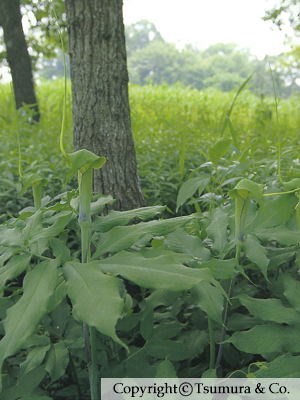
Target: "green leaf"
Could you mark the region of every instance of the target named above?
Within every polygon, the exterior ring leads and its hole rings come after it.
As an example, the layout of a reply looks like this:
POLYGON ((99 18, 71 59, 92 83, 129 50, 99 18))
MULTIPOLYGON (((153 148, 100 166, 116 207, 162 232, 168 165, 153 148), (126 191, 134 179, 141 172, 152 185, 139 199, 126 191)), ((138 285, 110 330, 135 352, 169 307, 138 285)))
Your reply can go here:
POLYGON ((238 263, 236 259, 222 260, 214 258, 210 260, 211 261, 201 263, 198 268, 205 268, 209 269, 212 273, 213 277, 216 279, 231 279, 234 275, 238 273, 236 268, 238 267, 238 263))
POLYGON ((210 176, 206 174, 204 174, 200 177, 192 178, 183 183, 178 193, 176 209, 176 213, 177 212, 180 206, 186 202, 189 198, 193 196, 197 189, 198 189, 200 194, 204 191, 205 188, 208 184, 210 180, 210 176))
POLYGON ((26 360, 24 362, 20 364, 20 378, 27 374, 33 369, 37 367, 42 364, 47 352, 50 348, 50 344, 49 344, 45 346, 37 346, 32 349, 27 356, 26 360))
POLYGON ((177 378, 177 374, 175 369, 172 363, 167 359, 166 359, 160 363, 157 367, 157 370, 155 378, 177 378))
POLYGON ((188 216, 186 217, 180 217, 159 221, 156 220, 148 222, 142 222, 136 225, 126 226, 115 226, 108 232, 96 234, 92 237, 97 239, 100 244, 93 256, 93 260, 108 252, 116 253, 129 248, 134 244, 138 242, 141 238, 145 238, 145 244, 155 236, 163 236, 185 225, 190 221, 192 217, 188 216))
POLYGON ((23 255, 16 255, 11 258, 4 266, 0 268, 0 292, 4 289, 6 282, 13 279, 17 277, 22 273, 23 273, 29 264, 31 259, 31 255, 25 254, 21 254, 23 255))
POLYGON ((209 341, 208 334, 209 333, 205 330, 199 330, 193 331, 189 330, 184 337, 184 341, 194 358, 198 357, 198 355, 203 353, 209 341))
POLYGON ((249 197, 254 197, 257 201, 262 211, 266 214, 267 214, 267 210, 266 210, 262 194, 262 192, 264 185, 256 183, 252 181, 247 179, 243 179, 236 185, 234 189, 230 190, 228 194, 231 198, 235 198, 239 196, 244 200, 245 200, 249 197))
POLYGON ((91 229, 95 231, 104 232, 108 231, 115 226, 124 226, 128 224, 132 219, 137 218, 143 221, 151 219, 162 213, 166 208, 166 206, 156 206, 152 207, 145 207, 137 209, 126 211, 118 211, 110 210, 106 216, 102 217, 96 217, 92 225, 91 229))
POLYGON ((152 336, 153 340, 158 340, 156 341, 168 339, 175 337, 184 327, 185 326, 177 321, 172 321, 170 322, 162 322, 157 326, 154 327, 152 336))
POLYGON ((194 258, 199 260, 204 261, 210 260, 211 256, 210 251, 204 247, 204 245, 200 238, 190 235, 180 228, 172 233, 166 235, 166 242, 167 248, 175 252, 187 254, 194 258))
POLYGON ((278 357, 274 360, 270 362, 267 362, 263 365, 267 368, 261 369, 255 372, 255 376, 258 378, 300 378, 300 356, 294 356, 290 354, 285 354, 278 357))
POLYGON ((87 169, 91 167, 97 169, 102 167, 106 160, 105 157, 98 157, 93 153, 85 149, 82 149, 67 155, 66 161, 67 165, 70 170, 68 174, 66 180, 66 184, 79 170, 83 174, 87 169))
POLYGON ((140 328, 140 332, 144 340, 148 341, 151 337, 153 332, 153 322, 154 312, 153 310, 149 310, 148 312, 143 314, 143 316, 141 320, 140 328))
POLYGON ((70 260, 70 250, 65 244, 62 240, 58 239, 59 238, 52 237, 50 241, 50 247, 52 248, 53 254, 56 257, 61 257, 61 260, 66 262, 70 260))
POLYGON ((218 323, 222 325, 223 323, 222 315, 224 306, 224 297, 220 290, 207 282, 202 282, 194 286, 191 290, 192 295, 195 300, 195 304, 201 309, 212 319, 218 323))
POLYGON ((112 339, 126 348, 126 346, 116 335, 115 329, 118 319, 122 317, 123 313, 124 302, 120 295, 117 281, 115 277, 103 274, 99 266, 98 262, 91 262, 86 264, 75 262, 70 262, 65 264, 63 268, 65 277, 67 284, 67 292, 72 302, 73 308, 73 314, 76 319, 85 323, 89 326, 95 327, 98 331, 112 338, 112 339))
POLYGON ((280 300, 276 299, 258 299, 250 297, 244 294, 238 296, 239 299, 242 305, 245 306, 252 315, 261 319, 265 321, 270 321, 278 323, 292 324, 299 323, 300 319, 300 313, 292 308, 288 308, 283 306, 280 300))
POLYGON ((63 231, 66 226, 70 221, 72 217, 72 212, 67 212, 66 214, 62 213, 63 215, 59 216, 55 216, 57 217, 55 220, 54 224, 46 228, 42 229, 33 236, 30 237, 30 243, 34 243, 40 239, 45 238, 52 238, 56 236, 63 231))
POLYGON ((202 375, 201 378, 209 379, 212 378, 214 379, 218 377, 217 376, 216 369, 210 369, 206 370, 202 375))
POLYGON ((261 354, 275 352, 300 352, 300 343, 299 338, 300 334, 300 330, 291 326, 284 326, 273 323, 268 323, 268 324, 256 326, 248 331, 244 332, 236 332, 228 339, 225 341, 232 343, 238 350, 254 354, 261 354))
POLYGON ((296 310, 300 312, 300 283, 299 281, 294 279, 291 275, 286 273, 283 277, 284 292, 283 293, 286 298, 289 302, 296 310))
POLYGON ((103 210, 107 204, 113 204, 115 201, 111 195, 105 196, 103 195, 96 200, 97 201, 92 202, 90 206, 91 210, 91 215, 100 214, 103 210))
POLYGON ((228 216, 226 212, 220 208, 215 212, 213 214, 213 219, 210 225, 206 229, 207 234, 209 238, 210 238, 214 241, 212 249, 219 253, 221 253, 228 241, 228 233, 227 229, 228 223, 228 216))
POLYGON ((249 228, 251 232, 255 232, 258 230, 275 227, 275 226, 284 225, 288 221, 295 210, 297 203, 297 199, 295 195, 291 194, 277 196, 266 203, 266 207, 267 215, 266 215, 260 210, 257 211, 253 220, 249 228))
POLYGON ((33 237, 37 235, 38 235, 42 228, 41 222, 42 220, 42 211, 38 211, 29 217, 25 219, 26 224, 25 228, 22 230, 22 234, 25 242, 27 242, 33 237))
POLYGON ((267 271, 269 263, 270 260, 268 259, 266 255, 267 253, 267 249, 261 245, 260 245, 259 241, 255 235, 247 235, 244 245, 244 249, 246 257, 252 262, 256 264, 263 274, 266 279, 268 280, 267 275, 267 271))
POLYGON ((1 400, 51 400, 51 398, 45 395, 44 396, 39 394, 33 393, 38 387, 41 382, 45 377, 46 373, 45 369, 43 365, 39 365, 39 366, 33 369, 25 375, 19 378, 16 385, 8 388, 1 393, 1 400))
POLYGON ((4 226, 0 228, 0 245, 5 247, 16 248, 24 248, 24 240, 21 233, 20 229, 16 227, 12 229, 8 229, 4 226))
POLYGON ((298 231, 292 231, 285 226, 283 225, 274 228, 264 229, 256 229, 255 231, 255 235, 260 239, 265 242, 274 240, 281 244, 282 245, 288 246, 300 244, 300 232, 298 231))
POLYGON ((210 282, 220 288, 219 284, 213 278, 211 272, 207 269, 194 269, 186 267, 179 263, 170 255, 153 258, 144 258, 137 254, 123 251, 111 257, 98 261, 100 267, 104 272, 119 275, 145 288, 162 289, 166 289, 176 291, 188 290, 199 282, 204 281, 210 282))
POLYGON ((244 330, 252 328, 257 325, 264 324, 264 321, 258 318, 250 316, 251 315, 246 315, 235 312, 234 314, 230 316, 228 322, 227 327, 229 331, 237 331, 244 330))
POLYGON ((49 372, 51 379, 49 386, 54 382, 63 376, 69 363, 69 352, 64 342, 60 341, 59 342, 51 345, 51 348, 47 355, 45 363, 45 369, 49 372))
POLYGON ((215 166, 221 158, 226 154, 229 149, 231 145, 231 139, 221 139, 215 143, 215 145, 210 148, 209 147, 208 154, 209 159, 215 166))
POLYGON ((29 337, 35 330, 41 318, 46 314, 50 298, 54 291, 58 277, 57 266, 56 261, 45 261, 40 264, 35 266, 33 270, 28 273, 25 278, 23 284, 23 294, 20 300, 14 306, 7 310, 7 316, 4 321, 5 335, 0 344, 0 370, 4 360, 8 357, 13 355, 22 348, 23 345, 29 337))
POLYGON ((163 359, 167 358, 172 361, 179 361, 184 360, 192 356, 189 351, 186 345, 182 342, 170 340, 163 340, 161 341, 147 342, 144 348, 145 351, 149 356, 158 358, 159 359, 163 359))

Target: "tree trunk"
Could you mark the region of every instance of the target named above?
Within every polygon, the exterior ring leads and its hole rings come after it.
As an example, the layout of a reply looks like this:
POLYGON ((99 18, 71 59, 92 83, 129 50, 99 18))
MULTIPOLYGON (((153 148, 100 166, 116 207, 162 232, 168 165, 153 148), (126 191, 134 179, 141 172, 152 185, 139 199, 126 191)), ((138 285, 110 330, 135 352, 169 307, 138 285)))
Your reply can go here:
POLYGON ((140 187, 133 139, 132 135, 128 94, 128 74, 127 70, 125 40, 122 10, 122 0, 66 0, 65 5, 66 9, 68 30, 73 103, 73 134, 74 150, 85 148, 100 156, 106 156, 106 162, 101 169, 95 171, 93 188, 97 192, 112 195, 116 200, 113 208, 119 210, 126 210, 143 206, 145 202, 140 187))
POLYGON ((29 55, 21 21, 20 2, 19 0, 0 0, 0 25, 2 26, 4 34, 4 40, 6 47, 6 56, 11 72, 13 84, 16 107, 18 110, 23 104, 34 105, 32 108, 35 112, 33 119, 39 121, 40 116, 34 89, 31 60, 29 55))

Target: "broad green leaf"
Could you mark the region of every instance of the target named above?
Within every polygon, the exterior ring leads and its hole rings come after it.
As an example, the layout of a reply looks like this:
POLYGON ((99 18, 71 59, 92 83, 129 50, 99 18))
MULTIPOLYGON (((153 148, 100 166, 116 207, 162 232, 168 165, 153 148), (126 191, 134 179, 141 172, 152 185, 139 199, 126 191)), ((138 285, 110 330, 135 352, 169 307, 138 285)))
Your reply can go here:
POLYGON ((266 207, 267 215, 266 215, 260 210, 257 211, 252 223, 249 228, 251 232, 256 232, 256 230, 271 228, 276 226, 283 225, 289 220, 295 209, 297 203, 297 199, 295 195, 291 194, 277 196, 266 203, 266 207))
POLYGON ((231 198, 235 198, 239 196, 243 198, 245 200, 249 197, 254 197, 257 201, 261 209, 264 213, 267 213, 264 202, 262 194, 262 191, 264 186, 263 184, 259 184, 250 180, 246 179, 242 179, 228 194, 231 198))
POLYGON ((265 365, 266 369, 261 369, 255 372, 255 376, 258 378, 300 378, 300 356, 294 356, 291 354, 285 354, 278 357, 274 360, 270 362, 266 362, 265 365))
POLYGON ((229 331, 238 331, 253 328, 254 326, 264 324, 264 321, 258 318, 249 315, 241 314, 236 312, 230 316, 228 322, 227 327, 229 331))
POLYGON ((149 312, 144 313, 142 318, 141 321, 140 328, 140 332, 144 340, 146 341, 150 339, 152 335, 153 331, 153 323, 154 311, 152 310, 147 311, 149 312))
POLYGON ((47 352, 50 348, 50 344, 45 345, 47 346, 37 346, 32 349, 27 356, 26 360, 22 363, 20 365, 20 377, 27 374, 33 369, 41 365, 45 357, 47 352))
POLYGON ((213 378, 213 379, 217 378, 217 374, 216 369, 209 369, 207 370, 202 374, 201 378, 206 378, 204 379, 213 378))
POLYGON ((170 340, 164 340, 156 342, 156 341, 151 342, 147 342, 144 348, 145 352, 150 356, 160 359, 164 359, 166 358, 171 361, 179 361, 184 360, 192 356, 189 351, 186 345, 182 342, 170 340))
POLYGON ((47 355, 45 363, 45 367, 46 371, 50 374, 51 380, 50 385, 57 380, 63 376, 70 361, 69 356, 69 352, 64 342, 60 341, 59 342, 51 345, 51 348, 47 355))
POLYGON ((137 351, 137 353, 129 357, 125 362, 126 373, 127 377, 136 378, 154 378, 156 373, 156 368, 155 366, 150 364, 149 359, 149 358, 145 353, 144 349, 140 350, 142 351, 137 351))
POLYGON ((211 162, 216 165, 221 158, 226 154, 229 149, 231 145, 231 139, 221 139, 213 146, 208 150, 208 155, 211 162))
POLYGON ((282 245, 289 246, 293 245, 300 244, 300 232, 298 231, 293 231, 289 229, 286 226, 283 225, 279 226, 275 227, 277 228, 261 229, 256 229, 255 231, 255 235, 260 239, 265 242, 274 240, 281 244, 282 245))
POLYGON ((222 314, 224 306, 224 297, 220 290, 207 282, 201 282, 200 284, 196 284, 191 290, 192 295, 195 300, 195 304, 201 309, 212 319, 218 323, 222 325, 223 323, 222 314))
POLYGON ((104 272, 119 275, 145 288, 162 289, 166 289, 176 291, 188 290, 199 282, 204 281, 210 282, 220 288, 219 284, 213 279, 211 272, 207 269, 195 269, 186 267, 179 263, 170 255, 147 259, 135 253, 123 251, 111 257, 98 261, 100 267, 104 272))
POLYGON ((82 149, 70 154, 67 154, 66 161, 68 168, 70 168, 66 180, 66 184, 79 170, 83 174, 87 169, 91 167, 97 169, 102 167, 106 160, 105 157, 98 157, 93 153, 85 149, 82 149))
POLYGON ((0 245, 5 247, 16 248, 23 248, 24 246, 24 240, 21 233, 20 229, 16 227, 12 229, 9 229, 4 226, 0 228, 0 245))
POLYGON ((42 227, 41 223, 42 219, 42 211, 38 211, 29 217, 25 219, 26 224, 25 228, 22 231, 22 235, 24 239, 25 242, 27 242, 33 237, 37 235, 41 231, 42 227))
POLYGON ((154 327, 152 336, 153 340, 158 340, 156 341, 168 339, 175 337, 184 327, 185 326, 177 321, 172 321, 170 322, 162 322, 157 326, 154 327))
POLYGON ((206 229, 208 237, 212 239, 214 243, 213 244, 212 249, 220 253, 221 253, 228 241, 228 233, 227 229, 228 223, 228 216, 226 212, 220 208, 213 214, 213 219, 210 225, 206 229))
POLYGON ((8 280, 11 280, 17 277, 23 272, 24 272, 27 267, 29 264, 31 259, 31 255, 25 254, 21 254, 23 255, 16 255, 11 258, 4 266, 0 268, 0 292, 4 289, 5 285, 8 280))
POLYGON ((159 221, 156 220, 148 222, 142 222, 136 225, 126 226, 115 226, 109 231, 104 233, 94 234, 100 244, 93 256, 93 260, 108 252, 116 253, 129 248, 134 244, 138 242, 141 238, 145 237, 146 243, 151 240, 152 237, 157 236, 163 236, 187 224, 191 219, 190 215, 186 217, 180 217, 159 221))
POLYGON ((172 363, 167 359, 164 360, 164 361, 160 363, 157 367, 157 370, 155 378, 177 378, 177 374, 175 369, 172 363))
POLYGON ((238 267, 238 263, 236 259, 222 260, 214 258, 210 260, 211 261, 201 263, 198 268, 205 268, 209 269, 212 273, 213 277, 216 279, 231 279, 234 275, 238 273, 236 268, 238 267))
POLYGON ((256 326, 253 328, 245 332, 236 332, 228 339, 225 341, 232 343, 238 350, 254 354, 261 354, 275 352, 300 352, 300 343, 299 338, 300 334, 300 330, 291 326, 284 326, 273 323, 268 323, 268 324, 256 326))
POLYGON ((185 343, 190 351, 194 358, 198 357, 198 355, 203 353, 209 341, 208 336, 208 332, 205 330, 198 330, 194 331, 188 330, 190 331, 187 331, 183 338, 185 343))
POLYGON ((19 378, 16 385, 10 387, 2 392, 1 393, 1 400, 52 400, 51 398, 45 395, 41 395, 35 392, 42 380, 45 378, 46 372, 44 365, 40 365, 33 369, 27 374, 20 377, 19 378))
POLYGON ((244 294, 243 294, 238 297, 242 305, 245 306, 252 315, 261 319, 265 321, 270 321, 278 323, 293 324, 300 322, 300 313, 292 308, 288 308, 283 306, 280 300, 274 298, 272 299, 258 299, 250 297, 244 294))
MULTIPOLYGON (((139 250, 139 254, 146 258, 152 258, 164 255, 170 255, 180 263, 186 263, 191 260, 191 256, 185 253, 176 253, 173 251, 160 247, 155 249, 151 247, 144 247, 139 250)), ((153 241, 152 239, 151 244, 151 246, 153 241)))
POLYGON ((0 257, 0 269, 8 259, 10 259, 14 252, 14 249, 6 248, 1 248, 1 251, 2 253, 0 257))
POLYGON ((103 274, 100 268, 98 262, 92 262, 85 264, 74 262, 70 262, 65 264, 63 268, 65 277, 67 284, 67 292, 72 302, 73 308, 73 314, 76 319, 85 323, 89 326, 95 327, 98 331, 110 337, 115 341, 125 347, 126 347, 116 334, 115 329, 118 319, 122 317, 123 313, 124 302, 120 295, 117 281, 115 277, 103 274))
POLYGON ((50 299, 49 301, 48 308, 48 312, 50 312, 58 307, 61 302, 65 299, 67 293, 66 284, 64 277, 61 274, 58 279, 56 287, 53 294, 50 299))
POLYGON ((108 195, 109 196, 103 196, 99 197, 96 201, 92 202, 90 206, 91 210, 91 215, 100 214, 103 210, 107 204, 113 204, 115 201, 112 196, 108 195))
POLYGON ((95 231, 106 232, 115 226, 124 226, 128 224, 132 219, 137 218, 143 221, 145 221, 153 218, 160 214, 165 210, 166 206, 155 206, 153 207, 147 207, 125 211, 118 211, 110 210, 106 216, 102 217, 96 217, 92 225, 91 229, 95 231))
POLYGON ((247 258, 252 262, 256 264, 263 274, 266 279, 268 279, 267 276, 267 271, 269 263, 269 259, 267 257, 267 252, 266 248, 262 246, 256 236, 251 234, 252 235, 247 235, 244 245, 244 251, 247 258))
POLYGON ((210 176, 206 174, 204 174, 200 177, 192 178, 183 183, 178 193, 176 211, 177 212, 180 206, 186 202, 184 201, 186 201, 195 194, 196 190, 199 190, 200 194, 204 191, 205 188, 208 184, 210 180, 210 176))
POLYGON ((283 294, 289 302, 296 310, 300 312, 300 282, 292 277, 292 276, 288 274, 284 274, 283 280, 284 290, 283 294))
POLYGON ((172 233, 166 235, 166 244, 169 249, 175 252, 187 254, 194 258, 202 261, 206 261, 211 259, 211 255, 209 250, 205 248, 203 243, 199 237, 193 236, 186 233, 187 232, 180 228, 172 233))
POLYGON ((68 212, 64 215, 60 216, 55 220, 54 224, 46 228, 42 229, 33 236, 30 239, 30 243, 34 243, 38 240, 42 238, 52 238, 56 236, 61 232, 63 231, 66 226, 70 221, 72 217, 72 212, 68 212))
POLYGON ((47 311, 49 300, 55 289, 58 276, 56 261, 45 261, 40 264, 36 265, 33 270, 28 273, 25 278, 23 284, 23 294, 20 300, 14 306, 7 310, 7 316, 4 322, 5 335, 0 344, 0 367, 2 367, 3 361, 8 357, 13 355, 22 348, 23 345, 29 337, 35 330, 40 320, 47 311))
POLYGON ((70 250, 65 244, 62 240, 58 239, 59 238, 52 237, 50 241, 50 247, 52 248, 53 254, 56 257, 61 257, 61 260, 64 261, 69 261, 70 259, 70 250))

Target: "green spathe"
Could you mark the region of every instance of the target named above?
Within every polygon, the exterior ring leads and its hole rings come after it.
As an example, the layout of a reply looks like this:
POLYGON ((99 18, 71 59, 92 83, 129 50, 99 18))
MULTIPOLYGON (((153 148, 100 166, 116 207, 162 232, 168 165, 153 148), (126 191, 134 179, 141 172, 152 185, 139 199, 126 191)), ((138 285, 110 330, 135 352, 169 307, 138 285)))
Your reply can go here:
POLYGON ((68 174, 66 180, 66 184, 79 170, 83 174, 90 168, 98 169, 102 167, 106 160, 105 157, 101 157, 97 156, 93 153, 85 149, 82 149, 70 154, 66 153, 65 158, 67 166, 71 169, 68 174))
POLYGON ((264 185, 260 184, 257 183, 247 179, 243 179, 227 194, 232 198, 237 198, 241 197, 245 202, 249 197, 254 197, 257 201, 262 210, 267 214, 266 209, 264 203, 262 192, 264 185))

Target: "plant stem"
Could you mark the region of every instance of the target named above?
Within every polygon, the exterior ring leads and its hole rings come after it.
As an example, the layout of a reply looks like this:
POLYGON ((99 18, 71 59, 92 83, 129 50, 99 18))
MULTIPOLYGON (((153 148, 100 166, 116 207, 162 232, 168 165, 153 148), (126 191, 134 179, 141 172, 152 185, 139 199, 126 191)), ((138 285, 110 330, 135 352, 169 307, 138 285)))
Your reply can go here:
POLYGON ((213 369, 214 368, 215 360, 215 347, 214 332, 214 328, 213 321, 208 315, 208 327, 209 331, 210 349, 210 360, 209 369, 213 369))
MULTIPOLYGON (((91 255, 90 252, 90 237, 91 215, 90 208, 91 200, 92 178, 93 169, 90 166, 82 175, 79 180, 80 203, 79 222, 81 229, 81 241, 82 263, 86 263, 90 262, 91 255)), ((99 378, 97 356, 97 348, 96 329, 92 326, 88 328, 87 324, 83 324, 83 328, 86 352, 89 375, 91 394, 91 400, 100 400, 99 393, 99 378)))
POLYGON ((95 327, 90 327, 89 330, 90 334, 91 356, 91 361, 89 371, 90 376, 91 392, 91 396, 92 400, 98 400, 100 399, 99 394, 99 374, 98 370, 97 351, 97 344, 96 331, 95 327))
MULTIPOLYGON (((235 286, 236 276, 235 277, 231 279, 228 295, 228 299, 226 305, 224 317, 223 325, 220 342, 221 343, 219 347, 218 354, 215 366, 216 370, 220 364, 222 356, 223 348, 223 342, 225 338, 225 333, 226 333, 229 314, 230 308, 230 300, 232 296, 234 287, 235 286)), ((242 243, 240 243, 236 245, 236 258, 239 264, 240 255, 242 247, 242 243)))

